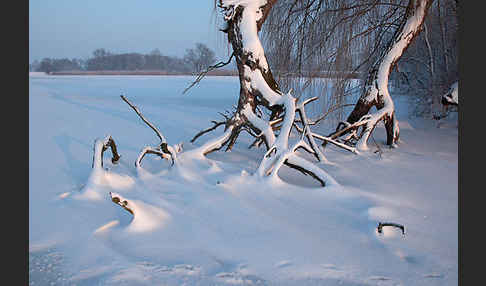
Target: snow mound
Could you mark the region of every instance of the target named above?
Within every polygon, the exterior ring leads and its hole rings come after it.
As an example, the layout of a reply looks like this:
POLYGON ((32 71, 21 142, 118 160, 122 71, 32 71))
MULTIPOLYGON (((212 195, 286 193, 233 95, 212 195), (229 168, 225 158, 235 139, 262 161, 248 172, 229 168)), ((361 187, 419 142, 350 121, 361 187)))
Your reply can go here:
POLYGON ((119 194, 118 193, 110 192, 110 196, 114 202, 119 202, 123 203, 124 207, 131 212, 134 218, 126 229, 127 232, 145 232, 154 230, 154 229, 162 227, 167 224, 170 219, 170 215, 165 211, 161 208, 145 203, 139 200, 133 200, 127 199, 119 194))

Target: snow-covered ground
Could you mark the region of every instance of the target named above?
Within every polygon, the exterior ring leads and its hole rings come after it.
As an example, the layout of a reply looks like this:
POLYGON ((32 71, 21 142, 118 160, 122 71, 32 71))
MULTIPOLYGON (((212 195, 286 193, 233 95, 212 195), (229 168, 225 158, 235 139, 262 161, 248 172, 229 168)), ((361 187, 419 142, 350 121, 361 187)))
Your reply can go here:
MULTIPOLYGON (((378 148, 371 139, 370 152, 357 155, 329 146, 324 152, 330 164, 318 164, 341 185, 322 189, 313 179, 285 167, 280 172, 282 180, 261 180, 252 176, 265 150, 247 149, 252 139, 242 135, 232 151, 211 153, 207 158, 193 157, 190 152, 179 155, 180 165, 169 169, 169 163, 151 155, 144 157, 140 171, 133 165, 142 147, 158 144, 158 138, 119 97, 122 93, 137 106, 147 118, 159 128, 171 144, 184 142, 184 150, 189 150, 222 133, 222 127, 190 144, 189 140, 199 131, 210 126, 210 121, 219 118, 218 112, 231 109, 237 101, 239 86, 237 77, 208 77, 185 95, 181 94, 194 78, 187 76, 47 76, 31 73, 29 79, 29 274, 31 285, 441 285, 458 285, 458 132, 455 120, 445 121, 439 129, 434 121, 408 118, 405 96, 395 98, 401 134, 399 147, 391 150, 383 146, 385 136, 384 127, 378 127, 373 136, 384 154, 373 153, 378 148), (104 171, 92 175, 93 140, 112 135, 122 157, 117 166, 111 163, 109 150, 105 153, 104 171), (110 200, 110 191, 124 198, 137 210, 135 218, 110 200), (382 235, 376 232, 377 222, 393 222, 405 225, 405 236, 396 228, 384 227, 382 235)), ((324 134, 329 126, 314 128, 324 134)))

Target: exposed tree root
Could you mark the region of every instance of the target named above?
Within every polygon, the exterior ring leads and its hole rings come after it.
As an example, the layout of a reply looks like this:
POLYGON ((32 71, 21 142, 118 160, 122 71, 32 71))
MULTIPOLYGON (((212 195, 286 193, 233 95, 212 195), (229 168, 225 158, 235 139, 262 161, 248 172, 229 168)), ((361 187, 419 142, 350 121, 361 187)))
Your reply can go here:
POLYGON ((205 134, 214 130, 221 125, 225 124, 227 122, 223 121, 218 122, 213 120, 214 121, 210 121, 215 125, 207 129, 201 131, 194 136, 190 141, 192 143, 194 143, 196 139, 205 134))
POLYGON ((378 233, 382 234, 382 230, 384 226, 390 226, 398 228, 402 231, 402 235, 405 235, 405 227, 403 225, 389 222, 383 222, 385 223, 379 222, 377 229, 378 233))
MULTIPOLYGON (((198 153, 203 156, 220 149, 226 146, 226 151, 231 150, 242 130, 255 137, 255 142, 250 146, 259 146, 264 143, 267 150, 256 172, 256 176, 277 176, 279 170, 284 164, 316 179, 323 186, 327 186, 337 184, 335 180, 324 171, 313 163, 297 155, 297 150, 301 149, 313 155, 318 162, 328 162, 322 150, 316 139, 333 144, 348 151, 356 153, 355 149, 330 138, 317 134, 309 128, 317 122, 311 121, 306 116, 305 105, 318 99, 313 97, 301 102, 289 92, 285 94, 280 91, 268 64, 259 38, 258 33, 275 0, 266 1, 264 5, 260 7, 257 1, 229 1, 219 0, 219 6, 223 11, 227 26, 224 30, 233 48, 233 52, 230 61, 234 57, 237 64, 240 81, 240 94, 237 106, 231 115, 222 114, 225 121, 212 121, 213 126, 196 134, 191 142, 222 125, 226 126, 223 134, 205 143, 201 146, 191 151, 198 153), (298 141, 289 145, 289 140, 292 129, 296 130, 301 137, 298 141)), ((148 146, 143 148, 134 164, 140 168, 142 160, 146 154, 153 154, 172 161, 172 164, 177 163, 177 153, 183 151, 180 145, 170 146, 160 131, 144 117, 137 107, 122 95, 121 97, 156 134, 161 142, 156 146, 148 146)), ((223 65, 229 62, 219 64, 223 65)))
POLYGON ((223 31, 228 34, 228 40, 232 46, 240 77, 240 95, 237 108, 231 117, 222 122, 213 121, 214 126, 200 132, 193 138, 192 142, 202 135, 212 131, 221 125, 225 124, 225 131, 223 135, 210 141, 198 149, 204 155, 220 149, 226 145, 226 150, 230 150, 235 142, 241 131, 246 131, 256 139, 249 147, 260 146, 263 142, 268 150, 261 161, 257 172, 257 176, 275 176, 284 164, 316 179, 323 185, 337 183, 327 173, 310 162, 296 155, 297 150, 302 149, 311 154, 320 162, 328 162, 315 138, 331 143, 341 148, 356 153, 356 150, 332 139, 315 133, 309 127, 316 123, 308 120, 305 110, 305 105, 317 99, 313 98, 300 102, 289 93, 283 94, 279 89, 266 60, 258 35, 259 30, 275 1, 268 1, 260 8, 256 2, 238 1, 219 1, 219 6, 225 16, 227 26, 223 31), (293 127, 301 134, 301 139, 290 147, 288 140, 293 127), (267 120, 261 109, 267 110, 270 114, 267 120), (297 113, 301 119, 295 118, 297 113))
POLYGON ((118 205, 120 206, 134 216, 135 216, 135 213, 129 202, 125 199, 116 193, 111 192, 109 193, 112 201, 113 202, 118 205))
POLYGON ((92 168, 97 168, 102 169, 103 167, 103 155, 104 151, 108 149, 109 146, 111 148, 112 156, 112 163, 115 164, 118 162, 121 156, 118 154, 117 149, 115 142, 110 135, 109 135, 102 139, 96 139, 94 143, 94 151, 93 155, 92 168))
POLYGON ((380 121, 384 121, 387 134, 387 145, 392 147, 398 142, 399 136, 399 126, 395 114, 394 104, 388 90, 388 82, 391 71, 415 37, 419 34, 423 26, 424 19, 433 0, 410 0, 404 15, 398 28, 381 55, 371 68, 365 83, 363 93, 345 122, 339 123, 335 132, 329 135, 331 139, 355 146, 359 150, 368 150, 367 142, 370 136, 376 126, 380 121), (368 114, 368 113, 374 105, 378 110, 375 112, 368 114), (357 133, 360 128, 361 132, 357 133))
POLYGON ((178 144, 174 146, 167 145, 167 141, 160 131, 151 123, 144 117, 137 107, 132 104, 124 95, 119 96, 133 109, 142 120, 145 123, 155 132, 157 136, 160 140, 160 142, 157 146, 153 147, 149 146, 144 147, 135 162, 136 167, 140 167, 142 160, 146 154, 154 154, 159 156, 164 159, 171 160, 172 166, 176 161, 177 157, 177 153, 182 152, 182 144, 178 144))

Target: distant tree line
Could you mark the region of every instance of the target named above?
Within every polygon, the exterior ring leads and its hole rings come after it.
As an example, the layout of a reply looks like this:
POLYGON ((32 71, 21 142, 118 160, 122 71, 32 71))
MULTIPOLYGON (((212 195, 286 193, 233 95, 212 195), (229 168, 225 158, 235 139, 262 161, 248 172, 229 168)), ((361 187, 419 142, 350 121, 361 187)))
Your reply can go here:
POLYGON ((148 54, 132 53, 125 53, 119 54, 113 53, 102 48, 94 50, 92 57, 85 60, 73 58, 73 59, 64 58, 60 59, 50 58, 45 58, 40 61, 35 61, 29 65, 29 70, 48 73, 52 72, 67 71, 144 71, 148 70, 155 71, 182 72, 200 72, 215 62, 215 53, 205 45, 201 43, 197 43, 195 48, 191 49, 187 49, 183 58, 174 57, 162 55, 159 49, 155 49, 148 54))

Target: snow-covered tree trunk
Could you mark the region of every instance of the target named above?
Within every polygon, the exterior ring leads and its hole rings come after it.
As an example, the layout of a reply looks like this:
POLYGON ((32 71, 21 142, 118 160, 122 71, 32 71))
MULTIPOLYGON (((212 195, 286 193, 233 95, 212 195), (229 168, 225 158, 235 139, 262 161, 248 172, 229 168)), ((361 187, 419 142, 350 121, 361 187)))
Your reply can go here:
MULTIPOLYGON (((221 137, 221 146, 210 146, 220 148, 226 144, 229 151, 234 144, 245 123, 251 118, 250 127, 256 132, 264 132, 268 136, 263 136, 263 140, 268 148, 273 142, 268 142, 271 138, 271 127, 262 127, 255 114, 257 105, 263 105, 273 111, 272 119, 277 117, 280 112, 282 111, 280 105, 271 105, 265 96, 261 96, 262 92, 252 84, 251 73, 258 74, 258 80, 263 80, 264 84, 270 90, 274 97, 279 97, 281 93, 268 65, 260 42, 258 38, 258 33, 273 4, 277 1, 275 0, 238 1, 230 0, 219 0, 219 6, 225 13, 226 27, 222 30, 227 34, 228 40, 232 47, 238 70, 240 82, 240 90, 238 103, 236 112, 226 123, 225 130, 231 130, 230 134, 221 137)), ((214 150, 207 150, 206 153, 214 150)))
POLYGON ((409 2, 402 22, 382 54, 371 68, 366 79, 363 93, 356 104, 353 110, 348 117, 346 122, 339 125, 335 133, 329 137, 336 138, 356 129, 362 127, 362 131, 359 135, 355 133, 355 139, 357 140, 356 147, 361 150, 368 150, 367 143, 368 139, 374 129, 379 121, 383 120, 385 124, 387 135, 387 145, 392 146, 396 144, 399 138, 399 125, 395 115, 395 110, 393 101, 389 93, 388 86, 388 82, 391 71, 410 44, 421 31, 427 12, 433 1, 434 0, 410 0, 409 2), (374 106, 378 109, 376 112, 369 114, 370 109, 374 106))
MULTIPOLYGON (((268 64, 258 33, 276 0, 217 0, 219 6, 223 11, 226 26, 222 29, 227 35, 233 50, 230 60, 235 57, 239 74, 240 88, 238 103, 232 114, 223 114, 225 121, 212 121, 214 126, 198 133, 190 142, 193 142, 202 135, 215 129, 219 126, 226 126, 223 134, 190 151, 193 155, 202 156, 226 146, 226 151, 230 150, 235 143, 241 131, 245 131, 257 139, 250 147, 264 142, 268 152, 263 156, 255 175, 262 177, 271 176, 278 176, 278 172, 282 165, 286 165, 314 178, 320 182, 322 186, 336 185, 336 181, 323 170, 311 162, 297 155, 297 150, 301 149, 313 155, 320 162, 327 162, 320 145, 316 143, 316 139, 333 144, 356 154, 355 148, 347 146, 331 138, 314 133, 309 126, 315 125, 318 121, 309 121, 305 111, 305 105, 318 99, 315 97, 302 101, 291 95, 290 91, 286 93, 281 92, 268 64), (290 134, 294 127, 299 134, 301 139, 289 144, 290 134)), ((177 154, 182 152, 182 144, 170 146, 160 131, 144 117, 140 110, 125 97, 120 96, 156 134, 161 142, 156 146, 148 146, 143 148, 135 163, 137 168, 141 168, 141 162, 146 154, 154 154, 172 161, 172 165, 178 166, 177 154)), ((216 67, 227 63, 221 63, 212 67, 216 67)))
MULTIPOLYGON (((299 103, 289 92, 285 94, 280 91, 278 85, 273 76, 265 55, 258 33, 276 0, 219 0, 218 5, 224 12, 226 26, 221 30, 227 34, 229 43, 231 44, 239 73, 240 89, 238 104, 236 110, 231 117, 226 120, 224 134, 200 147, 200 152, 206 154, 227 145, 227 150, 231 149, 241 131, 245 130, 264 142, 267 148, 267 152, 263 158, 257 171, 257 175, 262 176, 272 175, 276 176, 278 171, 283 164, 300 171, 315 178, 323 185, 336 183, 333 179, 325 172, 310 162, 296 155, 295 151, 301 148, 312 154, 320 161, 326 161, 319 145, 314 141, 315 136, 310 130, 304 107, 309 101, 299 103), (292 129, 296 124, 296 113, 300 116, 302 139, 290 147, 288 140, 292 129), (270 114, 267 119, 260 108, 268 110, 270 114), (309 143, 305 142, 305 137, 309 143)), ((212 130, 220 124, 214 121, 215 127, 207 130, 212 130)))

